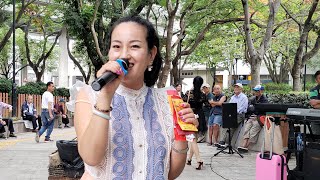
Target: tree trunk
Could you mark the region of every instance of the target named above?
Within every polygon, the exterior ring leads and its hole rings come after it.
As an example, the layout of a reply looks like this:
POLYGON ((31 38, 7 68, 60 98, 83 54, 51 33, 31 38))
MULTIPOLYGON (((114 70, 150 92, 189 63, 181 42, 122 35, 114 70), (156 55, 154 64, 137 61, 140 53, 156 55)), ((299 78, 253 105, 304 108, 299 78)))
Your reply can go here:
POLYGON ((173 8, 171 0, 168 0, 166 5, 168 10, 168 20, 167 31, 166 48, 166 52, 164 60, 164 64, 165 64, 159 77, 158 87, 165 87, 168 76, 169 73, 171 69, 170 70, 171 58, 171 54, 172 50, 171 45, 173 34, 173 29, 174 21, 179 4, 179 0, 176 0, 175 5, 173 8))
POLYGON ((165 66, 163 67, 161 75, 159 77, 158 85, 156 85, 160 88, 161 87, 165 87, 167 79, 168 79, 168 77, 170 70, 170 64, 165 64, 165 66))
POLYGON ((295 63, 293 66, 292 72, 291 75, 292 73, 293 85, 293 91, 300 91, 302 89, 301 82, 301 77, 300 79, 301 75, 300 69, 301 65, 299 63, 295 63))
POLYGON ((259 84, 261 84, 260 79, 260 69, 262 60, 260 59, 258 59, 260 57, 256 57, 258 58, 256 59, 252 59, 250 64, 251 66, 251 87, 253 87, 259 84))
POLYGON ((172 70, 173 84, 181 83, 178 81, 180 81, 179 76, 178 61, 176 60, 177 61, 173 61, 172 64, 172 70))
POLYGON ((34 71, 34 72, 36 76, 36 82, 41 82, 41 79, 43 74, 40 72, 38 72, 34 71))

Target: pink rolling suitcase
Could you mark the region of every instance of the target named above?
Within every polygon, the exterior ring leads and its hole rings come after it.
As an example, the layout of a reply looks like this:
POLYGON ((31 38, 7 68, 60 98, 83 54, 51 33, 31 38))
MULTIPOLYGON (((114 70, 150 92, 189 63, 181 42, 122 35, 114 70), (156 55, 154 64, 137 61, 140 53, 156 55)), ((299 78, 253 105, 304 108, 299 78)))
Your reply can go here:
POLYGON ((287 180, 287 170, 286 157, 283 155, 272 154, 274 135, 274 129, 275 125, 274 118, 270 118, 272 122, 272 131, 271 144, 271 148, 270 152, 264 152, 265 146, 265 140, 263 140, 262 148, 261 149, 261 153, 258 153, 256 157, 256 180, 287 180))

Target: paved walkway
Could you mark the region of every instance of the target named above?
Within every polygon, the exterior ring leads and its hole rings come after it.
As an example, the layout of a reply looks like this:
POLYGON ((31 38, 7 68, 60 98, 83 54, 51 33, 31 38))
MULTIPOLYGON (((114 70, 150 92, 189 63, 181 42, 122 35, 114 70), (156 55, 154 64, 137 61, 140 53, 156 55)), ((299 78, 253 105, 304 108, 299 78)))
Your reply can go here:
MULTIPOLYGON (((18 134, 18 138, 0 139, 0 180, 43 180, 48 178, 48 170, 49 154, 56 150, 56 145, 55 141, 53 142, 44 143, 44 137, 41 137, 39 144, 35 143, 34 139, 35 133, 24 133, 18 134)), ((207 146, 206 143, 200 143, 199 146, 201 157, 204 161, 204 170, 196 170, 196 161, 194 157, 191 166, 186 165, 185 169, 178 179, 179 180, 221 180, 225 179, 232 180, 255 180, 255 162, 256 152, 251 152, 245 155, 243 159, 237 154, 230 155, 221 153, 217 156, 213 158, 213 153, 217 152, 216 148, 207 146)), ((75 133, 74 128, 70 128, 66 129, 54 129, 52 136, 52 140, 60 140, 64 139, 69 140, 75 137, 75 133)), ((290 163, 292 168, 294 162, 292 158, 290 163)))

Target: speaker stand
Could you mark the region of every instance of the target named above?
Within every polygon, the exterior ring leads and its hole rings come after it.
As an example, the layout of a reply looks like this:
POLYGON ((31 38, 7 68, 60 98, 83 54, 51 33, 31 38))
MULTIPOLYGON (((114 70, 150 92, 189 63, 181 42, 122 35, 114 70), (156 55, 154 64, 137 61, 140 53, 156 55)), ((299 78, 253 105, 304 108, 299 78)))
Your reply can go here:
POLYGON ((230 131, 231 131, 229 127, 227 131, 228 131, 229 138, 228 139, 228 145, 221 150, 215 154, 213 155, 216 156, 220 153, 225 151, 224 150, 228 149, 230 151, 226 153, 229 154, 234 154, 235 151, 242 159, 243 157, 239 152, 238 150, 232 147, 231 142, 231 135, 230 131))

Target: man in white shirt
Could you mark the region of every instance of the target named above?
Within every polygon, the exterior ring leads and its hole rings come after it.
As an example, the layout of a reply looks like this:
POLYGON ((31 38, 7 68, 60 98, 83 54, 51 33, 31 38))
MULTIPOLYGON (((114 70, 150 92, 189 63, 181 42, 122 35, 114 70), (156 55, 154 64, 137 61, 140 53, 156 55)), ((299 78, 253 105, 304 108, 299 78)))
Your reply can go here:
MULTIPOLYGON (((237 120, 238 124, 239 124, 245 120, 245 113, 247 112, 248 104, 248 99, 246 95, 242 92, 243 90, 243 85, 240 83, 236 83, 234 86, 234 94, 231 98, 229 102, 232 103, 237 103, 237 120)), ((227 129, 225 128, 223 128, 221 133, 220 140, 218 147, 220 149, 221 149, 221 145, 224 145, 226 140, 229 138, 227 133, 227 129)), ((231 139, 233 135, 236 129, 237 128, 231 128, 230 134, 231 138, 230 136, 231 139)))
POLYGON ((47 91, 43 93, 42 98, 42 110, 41 114, 42 124, 43 124, 39 132, 36 133, 35 141, 38 142, 41 135, 47 130, 47 132, 45 138, 45 142, 49 142, 53 140, 50 139, 50 136, 53 130, 54 122, 54 115, 53 111, 54 107, 53 104, 54 100, 52 92, 54 91, 54 86, 53 82, 48 82, 47 85, 47 91))

